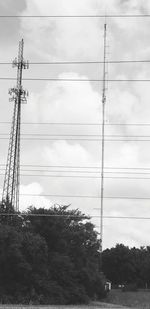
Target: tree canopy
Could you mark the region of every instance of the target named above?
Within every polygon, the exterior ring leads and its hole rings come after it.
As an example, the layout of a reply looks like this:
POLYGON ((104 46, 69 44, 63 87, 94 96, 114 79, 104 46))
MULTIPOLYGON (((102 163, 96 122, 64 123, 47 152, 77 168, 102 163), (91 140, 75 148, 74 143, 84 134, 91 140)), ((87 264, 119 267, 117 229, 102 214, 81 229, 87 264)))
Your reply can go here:
POLYGON ((100 298, 104 296, 104 290, 103 281, 99 269, 99 252, 98 254, 99 243, 94 226, 86 215, 82 214, 78 209, 74 210, 69 210, 68 206, 55 206, 48 209, 31 207, 22 215, 22 219, 14 216, 9 221, 2 218, 0 226, 0 299, 1 303, 22 303, 26 304, 31 303, 36 304, 67 304, 84 303, 93 298, 100 298))
POLYGON ((150 287, 150 248, 148 245, 147 247, 135 248, 136 247, 130 248, 121 244, 117 244, 116 247, 103 251, 103 270, 107 277, 111 280, 113 285, 128 284, 133 284, 140 288, 150 287))

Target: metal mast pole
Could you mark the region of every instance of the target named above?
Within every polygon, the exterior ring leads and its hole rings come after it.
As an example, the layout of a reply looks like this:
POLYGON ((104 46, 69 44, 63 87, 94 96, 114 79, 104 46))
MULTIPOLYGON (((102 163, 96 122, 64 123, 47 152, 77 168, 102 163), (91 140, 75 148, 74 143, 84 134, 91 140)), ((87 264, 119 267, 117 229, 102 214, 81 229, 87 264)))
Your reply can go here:
POLYGON ((100 255, 100 270, 102 267, 102 252, 103 246, 102 248, 103 242, 103 210, 104 192, 104 149, 105 143, 104 145, 105 139, 105 112, 106 94, 106 38, 107 26, 105 22, 104 27, 104 52, 103 71, 103 81, 102 100, 102 135, 101 154, 101 191, 100 210, 100 249, 99 247, 100 255))
POLYGON ((9 144, 7 160, 2 197, 2 206, 6 212, 10 212, 13 210, 19 212, 19 197, 20 175, 20 139, 21 117, 21 104, 26 102, 26 97, 27 93, 22 87, 22 73, 23 69, 29 68, 28 62, 25 62, 23 58, 23 53, 24 43, 23 38, 19 43, 19 48, 18 57, 13 62, 13 67, 17 67, 17 86, 9 90, 9 94, 12 96, 9 101, 14 101, 14 109, 11 130, 9 144))

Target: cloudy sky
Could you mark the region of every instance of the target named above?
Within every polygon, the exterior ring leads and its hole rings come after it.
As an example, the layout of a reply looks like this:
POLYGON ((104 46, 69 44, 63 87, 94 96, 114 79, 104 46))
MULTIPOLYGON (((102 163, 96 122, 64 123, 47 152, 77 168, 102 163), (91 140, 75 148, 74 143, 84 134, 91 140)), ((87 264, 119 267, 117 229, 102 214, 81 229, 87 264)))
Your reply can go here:
MULTIPOLYGON (((22 106, 21 177, 20 211, 31 205, 48 207, 54 203, 68 204, 92 216, 92 220, 99 231, 100 199, 96 198, 100 193, 101 142, 101 130, 102 82, 91 81, 91 79, 103 79, 103 65, 99 63, 69 64, 40 64, 51 62, 74 62, 103 61, 103 50, 104 18, 28 18, 22 16, 35 15, 113 15, 146 14, 150 13, 150 2, 141 0, 15 0, 15 7, 13 0, 0 1, 0 9, 1 15, 15 15, 20 17, 12 18, 0 18, 0 37, 1 41, 0 56, 0 62, 10 63, 17 56, 19 40, 24 39, 24 58, 31 63, 29 69, 23 72, 24 78, 84 79, 84 81, 23 81, 23 87, 29 91, 28 103, 22 106), (91 198, 43 196, 43 195, 94 196, 91 198), (40 195, 40 197, 32 196, 27 194, 40 195)), ((104 199, 104 216, 137 216, 150 217, 150 199, 140 199, 150 197, 149 189, 150 185, 150 141, 143 140, 150 140, 150 120, 150 90, 148 82, 110 81, 107 86, 106 97, 105 132, 106 136, 105 149, 105 170, 104 193, 105 197, 116 197, 104 199)), ((149 60, 150 46, 150 18, 136 17, 132 18, 122 17, 107 17, 107 61, 132 60, 149 60)), ((150 235, 149 220, 115 219, 104 219, 104 235, 103 244, 105 248, 120 242, 130 246, 150 245, 150 235)), ((109 63, 107 70, 109 80, 150 79, 150 64, 142 62, 131 63, 109 63)), ((10 132, 13 107, 13 103, 9 101, 8 89, 15 86, 15 80, 0 80, 0 106, 1 110, 0 119, 0 128, 1 138, 10 132)), ((0 186, 2 191, 4 176, 4 165, 6 161, 8 145, 8 139, 0 139, 0 186)), ((16 77, 16 70, 9 64, 0 64, 0 77, 16 77)))

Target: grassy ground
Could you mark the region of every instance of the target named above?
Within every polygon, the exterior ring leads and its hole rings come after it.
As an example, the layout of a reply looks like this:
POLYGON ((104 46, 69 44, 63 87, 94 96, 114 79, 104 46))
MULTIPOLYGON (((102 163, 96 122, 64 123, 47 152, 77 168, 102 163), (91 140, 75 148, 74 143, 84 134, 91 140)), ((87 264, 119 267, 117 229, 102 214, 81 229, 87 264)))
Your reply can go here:
POLYGON ((0 309, 32 309, 66 309, 64 308, 71 309, 104 309, 108 308, 115 309, 123 308, 125 309, 127 307, 122 307, 114 305, 103 303, 97 302, 86 305, 80 305, 72 306, 74 305, 62 306, 58 306, 60 305, 54 306, 29 306, 13 305, 0 305, 0 309))
POLYGON ((128 292, 123 292, 120 290, 112 290, 109 294, 107 298, 107 301, 114 304, 119 304, 125 306, 137 308, 144 309, 150 309, 150 291, 146 291, 128 292))

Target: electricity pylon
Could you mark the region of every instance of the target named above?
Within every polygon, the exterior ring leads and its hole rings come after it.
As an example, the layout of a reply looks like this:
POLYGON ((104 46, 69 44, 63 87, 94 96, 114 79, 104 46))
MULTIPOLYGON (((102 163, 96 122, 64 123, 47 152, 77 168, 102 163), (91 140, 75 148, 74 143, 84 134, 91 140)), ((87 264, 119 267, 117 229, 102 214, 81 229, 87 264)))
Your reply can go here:
POLYGON ((24 43, 23 38, 19 43, 19 49, 18 56, 12 63, 13 67, 17 67, 17 86, 9 90, 9 94, 11 95, 10 101, 14 101, 14 108, 10 135, 8 151, 6 167, 4 181, 2 197, 2 207, 5 212, 9 212, 13 211, 18 212, 19 210, 19 197, 20 175, 20 140, 21 118, 21 104, 26 103, 26 99, 27 93, 22 87, 22 73, 23 69, 27 69, 29 66, 28 62, 25 62, 23 56, 24 43))

